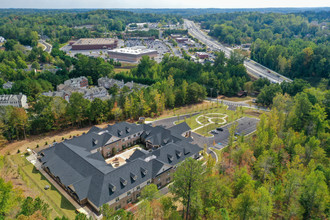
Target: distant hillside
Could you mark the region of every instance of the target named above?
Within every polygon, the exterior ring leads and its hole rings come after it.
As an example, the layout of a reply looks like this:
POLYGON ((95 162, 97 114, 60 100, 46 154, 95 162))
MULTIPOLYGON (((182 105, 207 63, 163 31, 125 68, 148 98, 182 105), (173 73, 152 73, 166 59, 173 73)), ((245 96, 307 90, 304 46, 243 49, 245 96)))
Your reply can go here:
POLYGON ((175 14, 184 16, 188 16, 206 14, 224 13, 235 12, 256 12, 267 13, 271 12, 282 13, 295 13, 309 11, 317 12, 322 11, 330 11, 330 7, 321 7, 317 8, 232 8, 228 9, 216 8, 212 8, 200 9, 196 8, 192 9, 142 9, 117 9, 119 10, 123 10, 130 11, 138 13, 146 13, 167 14, 175 14))

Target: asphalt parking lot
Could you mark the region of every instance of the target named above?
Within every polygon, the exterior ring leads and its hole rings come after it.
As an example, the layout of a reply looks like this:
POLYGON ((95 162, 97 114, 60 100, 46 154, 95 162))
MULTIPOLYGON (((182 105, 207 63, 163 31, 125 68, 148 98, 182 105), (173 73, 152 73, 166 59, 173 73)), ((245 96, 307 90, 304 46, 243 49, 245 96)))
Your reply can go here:
MULTIPOLYGON (((208 147, 212 147, 212 146, 217 149, 220 149, 224 147, 228 144, 229 136, 230 136, 229 132, 229 128, 231 127, 233 123, 230 123, 222 127, 223 131, 218 131, 217 130, 218 134, 214 134, 214 137, 205 137, 196 133, 193 132, 192 134, 194 141, 194 143, 200 145, 198 146, 203 147, 206 143, 208 147), (215 143, 215 146, 212 145, 215 143)), ((235 121, 238 123, 236 131, 239 135, 246 135, 251 133, 255 131, 256 129, 257 124, 259 120, 255 118, 244 117, 237 120, 235 121)))

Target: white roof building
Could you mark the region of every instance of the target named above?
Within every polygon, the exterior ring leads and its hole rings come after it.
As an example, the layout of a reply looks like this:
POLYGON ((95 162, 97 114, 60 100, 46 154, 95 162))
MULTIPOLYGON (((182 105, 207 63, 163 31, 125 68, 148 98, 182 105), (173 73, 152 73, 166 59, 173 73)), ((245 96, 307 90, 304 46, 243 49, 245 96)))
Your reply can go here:
POLYGON ((26 95, 18 94, 20 95, 15 95, 9 94, 11 95, 0 95, 0 106, 10 106, 19 107, 28 108, 27 99, 26 95))
POLYGON ((121 48, 110 50, 108 50, 109 59, 110 58, 117 60, 125 61, 130 62, 138 62, 142 57, 143 56, 148 56, 151 58, 157 57, 158 56, 158 52, 156 50, 152 49, 147 49, 146 47, 142 46, 138 46, 134 47, 131 47, 121 48))
POLYGON ((75 78, 70 79, 65 81, 64 84, 65 85, 72 87, 81 88, 87 88, 88 86, 88 79, 86 77, 82 76, 81 77, 75 78))

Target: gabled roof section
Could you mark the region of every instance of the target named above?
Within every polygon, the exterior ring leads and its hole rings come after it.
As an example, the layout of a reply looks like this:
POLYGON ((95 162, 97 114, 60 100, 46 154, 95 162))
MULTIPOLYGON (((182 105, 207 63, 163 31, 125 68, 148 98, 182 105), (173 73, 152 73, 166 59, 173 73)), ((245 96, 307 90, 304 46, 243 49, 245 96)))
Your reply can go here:
POLYGON ((112 135, 115 136, 122 138, 124 138, 133 134, 135 134, 143 131, 143 127, 144 126, 135 124, 133 123, 121 122, 110 126, 110 125, 102 130, 105 131, 106 131, 112 135))
POLYGON ((185 122, 183 122, 167 129, 173 134, 179 134, 179 135, 183 134, 183 133, 191 130, 191 129, 187 123, 185 122))
POLYGON ((160 126, 152 127, 149 125, 144 125, 145 132, 141 135, 141 138, 145 140, 150 142, 153 145, 158 145, 158 146, 167 144, 167 143, 176 141, 178 139, 171 135, 171 132, 163 127, 160 126))
POLYGON ((142 149, 140 150, 141 149, 136 149, 132 155, 131 155, 129 159, 126 160, 126 162, 132 161, 138 158, 144 159, 145 157, 145 156, 149 154, 149 152, 142 149))
POLYGON ((165 164, 160 161, 156 159, 152 160, 153 165, 152 168, 152 176, 153 178, 170 169, 171 169, 172 166, 171 166, 167 164, 165 164))
POLYGON ((191 144, 187 142, 183 141, 181 141, 174 143, 170 143, 159 148, 150 153, 156 156, 158 160, 165 164, 175 165, 180 162, 184 160, 185 158, 190 157, 194 155, 202 150, 198 145, 191 144))

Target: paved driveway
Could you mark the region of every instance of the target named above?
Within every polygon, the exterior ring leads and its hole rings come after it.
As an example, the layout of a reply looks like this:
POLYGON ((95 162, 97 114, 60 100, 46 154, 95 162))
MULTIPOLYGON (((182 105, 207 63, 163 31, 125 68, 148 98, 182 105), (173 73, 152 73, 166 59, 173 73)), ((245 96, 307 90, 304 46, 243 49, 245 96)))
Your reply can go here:
MULTIPOLYGON (((178 121, 178 117, 177 116, 173 117, 164 119, 162 119, 155 121, 154 121, 150 123, 154 126, 162 126, 166 128, 169 128, 174 126, 174 122, 178 121)), ((179 116, 179 120, 183 120, 185 118, 189 118, 197 114, 200 114, 198 113, 194 113, 190 115, 191 114, 188 114, 179 116)))

